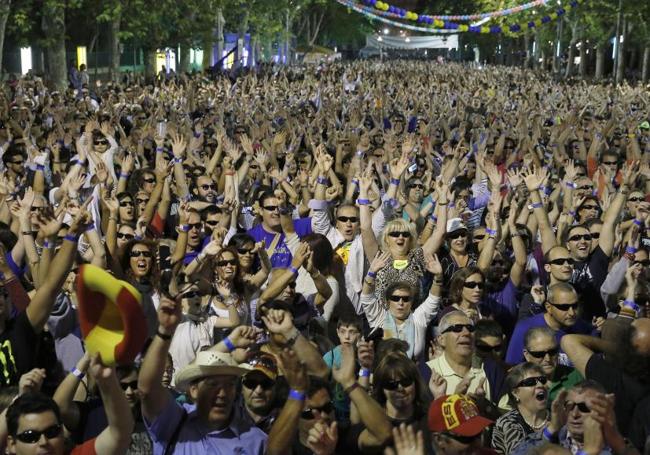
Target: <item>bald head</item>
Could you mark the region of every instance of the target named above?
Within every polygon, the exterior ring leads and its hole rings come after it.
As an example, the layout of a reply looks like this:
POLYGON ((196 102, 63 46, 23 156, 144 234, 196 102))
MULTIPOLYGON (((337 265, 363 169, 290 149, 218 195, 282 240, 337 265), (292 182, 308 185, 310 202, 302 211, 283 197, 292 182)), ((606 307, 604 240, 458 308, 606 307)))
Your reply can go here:
POLYGON ((634 333, 631 341, 633 346, 638 353, 644 356, 650 357, 650 318, 640 318, 633 321, 632 325, 634 328, 634 333))

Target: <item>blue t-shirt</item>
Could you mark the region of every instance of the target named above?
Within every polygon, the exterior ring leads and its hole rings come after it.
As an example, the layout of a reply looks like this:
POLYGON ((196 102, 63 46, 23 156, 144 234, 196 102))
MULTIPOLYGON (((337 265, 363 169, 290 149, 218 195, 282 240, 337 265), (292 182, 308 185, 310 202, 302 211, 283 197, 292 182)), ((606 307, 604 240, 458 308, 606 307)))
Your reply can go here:
MULTIPOLYGON (((292 254, 286 244, 284 233, 280 233, 280 238, 270 258, 270 261, 273 268, 286 268, 290 266, 292 258, 292 254)), ((265 231, 261 223, 246 232, 250 235, 258 242, 263 240, 267 249, 272 243, 277 233, 265 231)), ((295 233, 301 238, 312 233, 311 218, 302 218, 293 221, 295 233)))
MULTIPOLYGON (((506 363, 513 365, 521 363, 525 361, 524 354, 523 356, 525 334, 529 329, 539 327, 549 327, 544 318, 545 312, 519 321, 515 327, 512 337, 509 344, 506 356, 506 363)), ((594 329, 592 325, 580 319, 578 319, 574 325, 568 329, 562 329, 555 331, 555 336, 559 346, 560 340, 565 334, 584 334, 589 335, 593 333, 594 329)))

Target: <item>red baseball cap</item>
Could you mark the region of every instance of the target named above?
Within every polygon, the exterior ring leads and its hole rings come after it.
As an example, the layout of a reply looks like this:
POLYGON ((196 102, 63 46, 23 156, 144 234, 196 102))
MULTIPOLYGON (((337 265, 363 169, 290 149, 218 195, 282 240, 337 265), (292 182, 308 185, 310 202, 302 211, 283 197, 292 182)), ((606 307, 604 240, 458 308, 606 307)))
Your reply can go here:
POLYGON ((461 436, 467 436, 471 437, 480 434, 485 428, 494 423, 493 421, 481 416, 475 403, 465 395, 455 394, 453 395, 445 395, 437 399, 431 404, 428 414, 428 426, 430 431, 440 433, 446 432, 461 436))

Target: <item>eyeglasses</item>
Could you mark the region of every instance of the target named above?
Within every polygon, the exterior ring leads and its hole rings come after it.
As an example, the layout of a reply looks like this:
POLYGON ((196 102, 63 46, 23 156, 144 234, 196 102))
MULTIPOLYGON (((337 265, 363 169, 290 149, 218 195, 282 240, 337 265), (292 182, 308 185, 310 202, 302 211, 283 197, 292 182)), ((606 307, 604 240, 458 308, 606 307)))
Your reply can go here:
POLYGON ((636 261, 635 262, 634 260, 633 265, 637 265, 638 264, 643 266, 646 267, 650 266, 650 259, 646 259, 648 260, 636 261))
POLYGON ((396 303, 399 302, 403 302, 407 303, 411 301, 411 296, 391 295, 390 297, 389 295, 389 300, 396 303))
POLYGON ((250 249, 242 248, 238 248, 237 250, 238 254, 242 255, 247 254, 254 254, 252 248, 250 249))
POLYGON ((133 250, 130 252, 130 256, 131 258, 142 257, 150 258, 152 256, 150 251, 146 250, 133 250))
POLYGON ((603 161, 602 164, 605 165, 616 165, 619 163, 616 161, 603 161))
POLYGON ((400 385, 404 388, 411 386, 414 382, 414 378, 410 377, 406 378, 404 378, 400 380, 393 380, 389 381, 384 384, 383 383, 383 388, 389 390, 397 390, 399 385, 400 385))
POLYGON ((217 188, 215 184, 203 184, 199 186, 205 191, 212 190, 216 190, 217 188))
POLYGON ((536 377, 532 377, 524 379, 518 383, 515 387, 515 388, 524 387, 532 387, 539 383, 539 384, 544 385, 547 383, 548 379, 544 376, 540 376, 536 377))
POLYGON ((456 333, 460 333, 464 330, 462 329, 467 329, 472 334, 475 330, 475 326, 472 324, 455 324, 448 327, 440 333, 443 334, 451 332, 456 333))
POLYGON ((339 222, 346 223, 346 222, 355 223, 359 221, 358 217, 354 217, 338 216, 337 219, 339 222))
POLYGON ((217 266, 220 267, 224 267, 229 265, 234 266, 236 266, 238 263, 239 262, 235 259, 231 259, 227 260, 222 260, 217 262, 217 266))
POLYGON ((269 378, 265 376, 262 378, 256 378, 247 376, 242 379, 242 385, 247 388, 251 390, 255 390, 260 385, 264 390, 268 390, 272 388, 275 384, 275 382, 269 378))
POLYGON ((120 204, 121 207, 128 207, 128 206, 132 207, 134 206, 134 202, 130 200, 123 200, 125 201, 121 201, 120 204))
POLYGON ((493 352, 497 353, 500 352, 502 348, 502 344, 500 344, 493 346, 486 344, 480 343, 476 343, 475 345, 476 349, 484 353, 488 353, 493 352))
POLYGON ((555 265, 574 265, 575 261, 573 258, 567 257, 565 258, 557 258, 550 261, 549 262, 550 264, 555 265))
POLYGON ((41 212, 45 210, 47 208, 44 206, 32 206, 30 209, 31 212, 41 212))
POLYGON ((143 182, 148 183, 155 183, 156 181, 156 179, 154 178, 143 178, 143 182))
POLYGON ((564 407, 567 412, 571 412, 572 411, 577 407, 580 412, 583 413, 588 413, 591 411, 588 405, 584 402, 580 402, 576 403, 576 402, 567 401, 566 403, 565 401, 564 407))
POLYGON ((416 184, 412 184, 408 185, 408 188, 411 189, 415 188, 416 189, 424 189, 424 185, 423 184, 415 183, 416 184))
POLYGON ((408 239, 411 237, 411 233, 408 231, 395 231, 388 233, 388 235, 393 238, 398 238, 400 237, 408 239))
POLYGON ((197 222, 199 223, 188 224, 189 230, 196 229, 196 230, 200 230, 202 226, 202 224, 201 222, 197 222))
POLYGON ((484 288, 484 284, 483 282, 467 281, 469 282, 464 282, 463 286, 466 288, 471 289, 476 289, 474 288, 482 289, 484 288))
POLYGON ((556 348, 558 347, 547 350, 541 351, 537 351, 527 350, 528 353, 533 357, 539 359, 543 359, 548 354, 550 358, 551 357, 557 356, 559 352, 559 348, 556 348))
POLYGON ((458 231, 457 231, 447 234, 447 238, 450 239, 466 238, 467 236, 467 232, 462 230, 458 231))
POLYGON ((590 241, 593 239, 592 238, 591 234, 585 234, 579 235, 580 234, 572 236, 567 240, 572 241, 579 241, 581 240, 590 241))
POLYGON ((145 204, 149 202, 149 199, 137 198, 136 197, 136 202, 139 204, 145 204))
POLYGON ((62 432, 62 424, 56 424, 49 427, 42 431, 34 430, 27 430, 21 433, 16 435, 16 439, 24 443, 29 444, 34 444, 38 442, 43 435, 48 439, 52 439, 56 438, 60 436, 62 432))
POLYGON ((475 235, 473 236, 473 240, 478 241, 480 241, 484 239, 485 238, 485 234, 481 235, 475 235))
POLYGON ((208 220, 204 221, 204 223, 212 227, 217 226, 219 223, 219 221, 217 220, 208 220))
POLYGON ((198 291, 194 290, 191 290, 181 295, 181 298, 185 299, 189 299, 194 298, 201 297, 201 295, 198 291))
POLYGON ((276 205, 270 205, 268 206, 263 206, 264 209, 271 212, 277 211, 279 207, 276 205))
POLYGON ((628 199, 628 202, 640 202, 644 201, 644 198, 640 197, 632 197, 628 199))
POLYGON ((301 414, 301 418, 307 420, 311 420, 315 418, 313 411, 317 411, 322 414, 330 414, 334 409, 333 404, 329 402, 319 407, 309 407, 304 409, 301 414))
POLYGON ((94 145, 98 146, 96 145, 107 145, 108 143, 108 141, 106 140, 98 140, 100 141, 96 141, 95 140, 94 145))
POLYGON ((117 238, 122 239, 130 240, 134 239, 135 236, 133 234, 123 233, 118 232, 116 235, 117 235, 117 238))
POLYGON ((577 302, 572 304, 555 304, 551 302, 548 303, 561 311, 569 311, 570 309, 577 310, 579 305, 577 302))
POLYGON ((121 385, 122 390, 126 391, 129 387, 130 388, 133 390, 137 390, 138 386, 138 381, 136 380, 128 382, 120 382, 120 387, 121 385))
POLYGON ((584 186, 580 186, 575 189, 579 190, 591 190, 592 188, 592 186, 590 185, 582 185, 584 186))
POLYGON ((23 165, 25 161, 24 160, 20 160, 18 161, 9 161, 9 164, 19 165, 23 165))

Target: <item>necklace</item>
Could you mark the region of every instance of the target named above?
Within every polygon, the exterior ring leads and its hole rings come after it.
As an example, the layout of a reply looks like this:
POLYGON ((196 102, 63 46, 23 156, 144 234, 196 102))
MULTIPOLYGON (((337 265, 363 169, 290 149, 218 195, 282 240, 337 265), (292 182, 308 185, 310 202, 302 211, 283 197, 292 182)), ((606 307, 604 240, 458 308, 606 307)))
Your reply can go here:
POLYGON ((525 422, 536 432, 542 429, 546 424, 548 420, 549 415, 549 411, 547 409, 545 419, 540 423, 541 424, 535 425, 529 422, 528 421, 521 411, 520 412, 521 415, 525 422))

